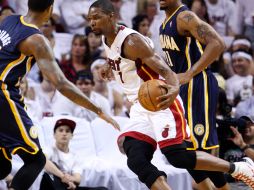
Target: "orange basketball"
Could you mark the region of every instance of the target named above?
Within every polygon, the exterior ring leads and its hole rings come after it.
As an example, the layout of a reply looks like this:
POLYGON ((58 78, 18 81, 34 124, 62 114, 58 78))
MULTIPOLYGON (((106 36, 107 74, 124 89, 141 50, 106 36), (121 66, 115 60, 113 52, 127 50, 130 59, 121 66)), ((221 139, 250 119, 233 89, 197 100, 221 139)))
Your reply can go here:
POLYGON ((157 100, 156 99, 156 98, 167 93, 167 89, 159 86, 164 84, 166 83, 161 80, 153 79, 154 80, 150 80, 143 83, 140 88, 138 94, 138 98, 141 105, 146 109, 150 111, 159 111, 159 108, 158 110, 157 105, 161 102, 157 100))

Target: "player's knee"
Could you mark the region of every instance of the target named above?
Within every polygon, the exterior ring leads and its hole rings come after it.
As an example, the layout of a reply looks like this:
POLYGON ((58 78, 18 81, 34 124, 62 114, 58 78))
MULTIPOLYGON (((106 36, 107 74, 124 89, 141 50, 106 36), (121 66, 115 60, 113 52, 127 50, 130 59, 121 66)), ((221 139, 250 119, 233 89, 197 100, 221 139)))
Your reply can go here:
POLYGON ((164 148, 161 150, 169 162, 171 164, 175 167, 179 168, 190 169, 194 169, 196 165, 196 152, 194 151, 189 151, 184 148, 164 148))
POLYGON ((161 171, 160 171, 152 164, 151 163, 149 159, 146 159, 144 155, 137 154, 135 155, 130 156, 132 157, 128 157, 127 164, 130 169, 136 174, 141 182, 145 183, 149 189, 159 176, 163 176, 167 177, 165 173, 161 171))
POLYGON ((44 167, 46 163, 46 158, 43 152, 41 151, 43 150, 39 150, 37 154, 34 155, 34 162, 36 162, 38 169, 38 170, 42 170, 44 167))
POLYGON ((19 155, 22 159, 24 162, 24 164, 32 164, 37 168, 35 169, 41 170, 43 169, 46 163, 46 158, 44 154, 41 149, 35 154, 30 154, 24 153, 26 154, 19 154, 19 155))

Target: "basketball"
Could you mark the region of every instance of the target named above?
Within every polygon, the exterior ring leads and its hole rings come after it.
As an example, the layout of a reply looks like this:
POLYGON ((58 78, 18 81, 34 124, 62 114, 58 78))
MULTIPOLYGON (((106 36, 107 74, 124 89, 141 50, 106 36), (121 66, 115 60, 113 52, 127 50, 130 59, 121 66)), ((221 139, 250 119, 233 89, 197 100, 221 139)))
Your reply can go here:
POLYGON ((138 94, 138 98, 141 105, 146 109, 153 112, 161 110, 156 106, 161 102, 157 100, 156 99, 156 98, 167 93, 167 89, 164 88, 159 85, 162 85, 166 83, 161 80, 153 79, 154 80, 150 80, 143 83, 140 88, 138 94))

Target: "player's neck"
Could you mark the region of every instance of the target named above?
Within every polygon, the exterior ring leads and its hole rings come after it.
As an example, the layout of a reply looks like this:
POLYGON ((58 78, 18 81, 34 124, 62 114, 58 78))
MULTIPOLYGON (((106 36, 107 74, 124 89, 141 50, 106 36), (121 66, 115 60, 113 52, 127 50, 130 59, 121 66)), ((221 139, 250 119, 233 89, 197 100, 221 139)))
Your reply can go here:
POLYGON ((120 28, 120 26, 119 25, 115 25, 111 32, 104 34, 106 40, 106 44, 110 47, 114 41, 116 36, 117 36, 118 32, 120 28))
POLYGON ((27 14, 27 15, 24 16, 24 20, 26 23, 36 25, 38 27, 42 26, 44 23, 42 16, 35 13, 33 13, 29 11, 27 14))
POLYGON ((180 6, 183 4, 180 2, 176 2, 176 4, 170 7, 167 7, 169 8, 165 10, 165 11, 167 18, 171 16, 179 7, 180 6))

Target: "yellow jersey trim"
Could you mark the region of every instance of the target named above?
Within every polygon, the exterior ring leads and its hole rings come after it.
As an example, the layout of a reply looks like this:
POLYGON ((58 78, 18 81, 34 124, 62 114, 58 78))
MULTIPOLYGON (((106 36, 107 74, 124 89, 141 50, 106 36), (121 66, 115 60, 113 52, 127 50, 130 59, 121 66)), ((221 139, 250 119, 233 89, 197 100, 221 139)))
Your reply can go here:
POLYGON ((202 56, 204 50, 203 50, 202 46, 198 40, 196 40, 196 43, 199 50, 202 56))
POLYGON ((12 68, 17 65, 23 62, 26 56, 23 54, 21 54, 19 58, 15 60, 8 64, 1 74, 0 76, 0 80, 3 81, 4 81, 6 77, 12 68))
POLYGON ((8 157, 7 153, 5 148, 1 148, 3 153, 4 157, 11 162, 11 158, 8 157))
POLYGON ((32 24, 30 24, 24 21, 24 16, 21 16, 20 19, 21 23, 26 26, 34 28, 39 30, 39 29, 36 25, 32 24))
POLYGON ((207 138, 208 140, 209 130, 210 126, 209 125, 209 98, 208 92, 207 79, 207 75, 205 71, 202 71, 204 82, 204 86, 205 102, 204 101, 205 109, 205 126, 206 124, 205 128, 205 130, 206 128, 204 137, 202 141, 202 148, 205 148, 206 146, 207 138))
POLYGON ((180 5, 167 19, 167 20, 162 23, 162 29, 165 29, 166 25, 168 22, 172 17, 173 15, 174 17, 174 15, 180 8, 184 6, 185 5, 180 5))
POLYGON ((191 38, 189 37, 187 37, 187 41, 185 49, 185 53, 188 65, 188 71, 191 67, 191 62, 189 50, 190 45, 191 41, 191 38))

